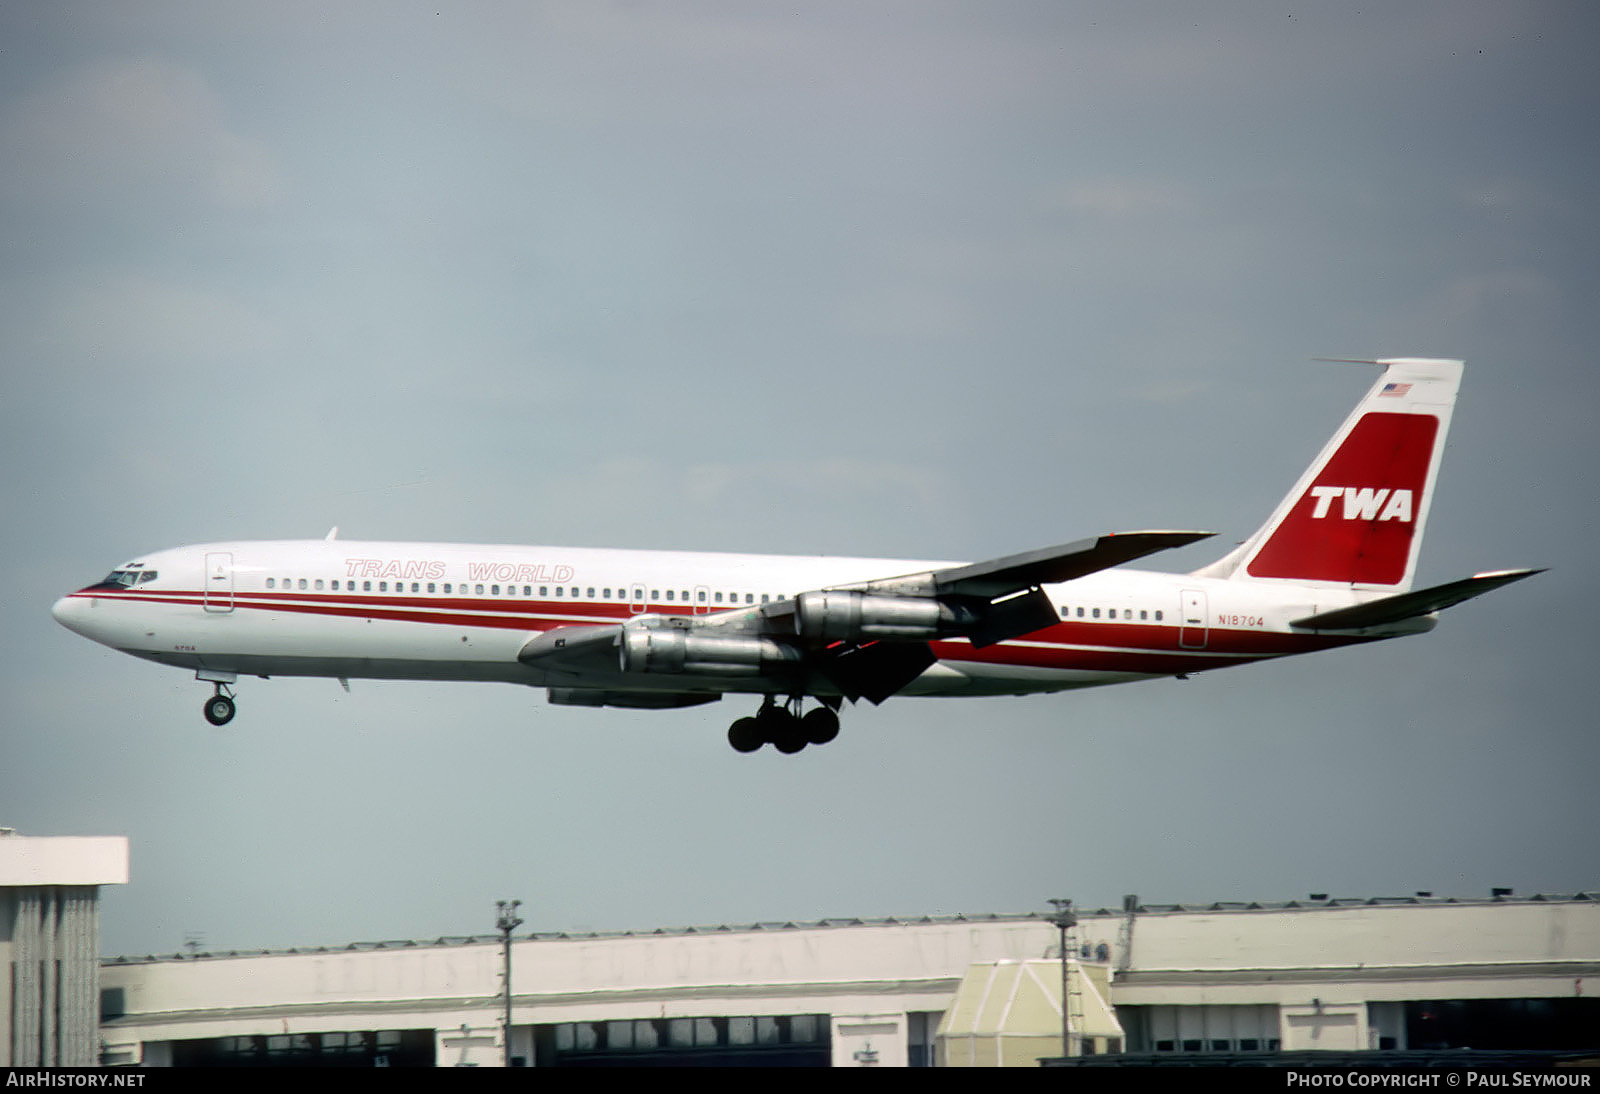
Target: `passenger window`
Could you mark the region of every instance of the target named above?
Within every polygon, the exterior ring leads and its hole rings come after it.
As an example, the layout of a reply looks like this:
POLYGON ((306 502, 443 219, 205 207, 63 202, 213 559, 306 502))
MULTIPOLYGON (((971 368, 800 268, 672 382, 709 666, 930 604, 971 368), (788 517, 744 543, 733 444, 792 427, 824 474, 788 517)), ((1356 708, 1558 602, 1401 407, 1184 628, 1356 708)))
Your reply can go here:
POLYGON ((661 600, 661 595, 659 590, 653 589, 651 591, 651 603, 658 602, 661 600))
POLYGON ((319 591, 323 589, 324 585, 323 579, 316 579, 314 583, 315 589, 319 591))
POLYGON ((557 586, 555 592, 555 596, 560 597, 564 596, 564 588, 557 586))
POLYGON ((270 577, 266 579, 266 586, 269 590, 275 588, 275 579, 270 577))
POLYGON ((1066 606, 1062 606, 1060 610, 1060 614, 1062 618, 1068 618, 1070 615, 1070 608, 1066 606))
POLYGON ((545 597, 549 595, 547 586, 541 586, 539 590, 539 594, 541 597, 545 597))
POLYGON ((1140 610, 1140 620, 1144 621, 1148 619, 1148 610, 1140 610))
POLYGON ((436 591, 436 583, 431 582, 427 584, 427 592, 430 594, 434 594, 436 591))
POLYGON ((769 594, 761 594, 761 603, 765 604, 769 602, 769 594))
POLYGON ((719 604, 723 602, 723 593, 719 591, 714 594, 714 602, 719 604))
POLYGON ((675 591, 670 589, 666 590, 666 600, 670 602, 674 601, 675 591))
POLYGON ((754 603, 754 595, 749 593, 745 594, 745 603, 750 604, 754 603))
POLYGON ((1085 614, 1085 609, 1080 605, 1076 610, 1076 614, 1078 618, 1084 618, 1085 614))
POLYGON ((1097 619, 1101 617, 1101 609, 1097 607, 1092 609, 1092 617, 1097 619))
MULTIPOLYGON (((490 586, 490 591, 492 595, 500 595, 500 586, 497 584, 490 586)), ((480 592, 482 591, 480 586, 480 592)))
POLYGON ((1163 613, 1160 609, 1155 612, 1155 619, 1160 622, 1163 618, 1163 613))
POLYGON ((705 603, 707 598, 705 591, 700 591, 697 595, 697 600, 701 603, 705 603))
POLYGON ((298 579, 298 588, 301 590, 305 590, 307 587, 307 579, 298 579))
POLYGON ((592 587, 588 587, 586 591, 586 595, 589 599, 593 599, 595 596, 595 589, 592 587))
POLYGON ((370 592, 372 588, 372 584, 370 580, 363 581, 363 591, 370 592))
POLYGON ((380 581, 379 586, 379 592, 387 592, 388 590, 387 581, 380 581))

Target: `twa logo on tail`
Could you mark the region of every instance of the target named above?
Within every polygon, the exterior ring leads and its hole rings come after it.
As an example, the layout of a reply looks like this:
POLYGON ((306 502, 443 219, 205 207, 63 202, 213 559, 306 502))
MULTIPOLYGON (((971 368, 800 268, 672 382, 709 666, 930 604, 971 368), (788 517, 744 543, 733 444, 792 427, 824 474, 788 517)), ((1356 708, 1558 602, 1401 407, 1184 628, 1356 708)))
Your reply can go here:
POLYGON ((1311 515, 1313 519, 1322 519, 1328 516, 1330 505, 1335 498, 1343 498, 1342 518, 1346 520, 1397 520, 1409 522, 1413 519, 1413 491, 1408 489, 1382 489, 1330 486, 1315 486, 1310 492, 1317 502, 1311 515), (1379 516, 1379 509, 1387 497, 1388 503, 1379 516))
POLYGON ((1389 585, 1401 584, 1408 572, 1416 529, 1416 502, 1423 497, 1440 432, 1438 418, 1431 414, 1369 412, 1360 417, 1320 468, 1309 486, 1269 535, 1247 567, 1249 576, 1389 585))

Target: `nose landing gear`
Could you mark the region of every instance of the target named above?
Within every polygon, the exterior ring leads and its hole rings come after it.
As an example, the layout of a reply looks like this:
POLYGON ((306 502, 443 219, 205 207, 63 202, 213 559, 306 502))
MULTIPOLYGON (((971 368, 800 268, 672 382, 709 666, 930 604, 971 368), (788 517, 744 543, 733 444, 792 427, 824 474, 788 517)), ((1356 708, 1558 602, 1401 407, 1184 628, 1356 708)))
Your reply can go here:
POLYGON ((803 698, 796 696, 789 699, 786 706, 779 705, 773 696, 767 695, 756 715, 736 720, 728 730, 729 744, 737 751, 744 753, 754 752, 769 742, 780 752, 787 754, 798 753, 809 744, 821 745, 832 741, 839 733, 839 719, 835 710, 827 705, 820 706, 801 716, 799 712, 803 698))
POLYGON ((236 704, 233 698, 231 689, 225 683, 215 682, 215 695, 206 701, 203 708, 204 714, 208 722, 214 726, 222 726, 231 721, 236 714, 236 704))

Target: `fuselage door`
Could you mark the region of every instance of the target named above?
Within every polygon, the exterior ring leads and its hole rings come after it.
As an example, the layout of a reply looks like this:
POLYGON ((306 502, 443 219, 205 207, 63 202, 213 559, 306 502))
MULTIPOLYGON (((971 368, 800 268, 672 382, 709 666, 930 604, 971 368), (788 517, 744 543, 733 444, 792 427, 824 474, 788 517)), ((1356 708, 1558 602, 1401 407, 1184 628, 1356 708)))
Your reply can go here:
POLYGON ((1202 590, 1187 589, 1182 591, 1182 625, 1180 631, 1180 646, 1184 648, 1204 648, 1207 643, 1207 594, 1202 590))
POLYGON ((203 595, 204 611, 216 613, 225 613, 234 610, 232 553, 228 552, 206 553, 203 595))
POLYGON ((630 613, 635 615, 643 613, 648 609, 645 586, 638 583, 633 583, 630 590, 630 613))

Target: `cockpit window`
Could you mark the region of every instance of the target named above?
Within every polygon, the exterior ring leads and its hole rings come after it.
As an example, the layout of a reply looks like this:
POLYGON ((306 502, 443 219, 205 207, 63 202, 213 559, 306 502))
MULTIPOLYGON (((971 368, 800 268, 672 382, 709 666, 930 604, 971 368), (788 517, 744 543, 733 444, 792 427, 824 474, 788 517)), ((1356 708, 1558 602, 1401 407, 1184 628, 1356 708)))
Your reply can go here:
POLYGON ((156 570, 128 569, 119 569, 111 572, 100 584, 105 585, 119 585, 125 587, 131 587, 138 584, 147 583, 157 578, 158 574, 156 570))

